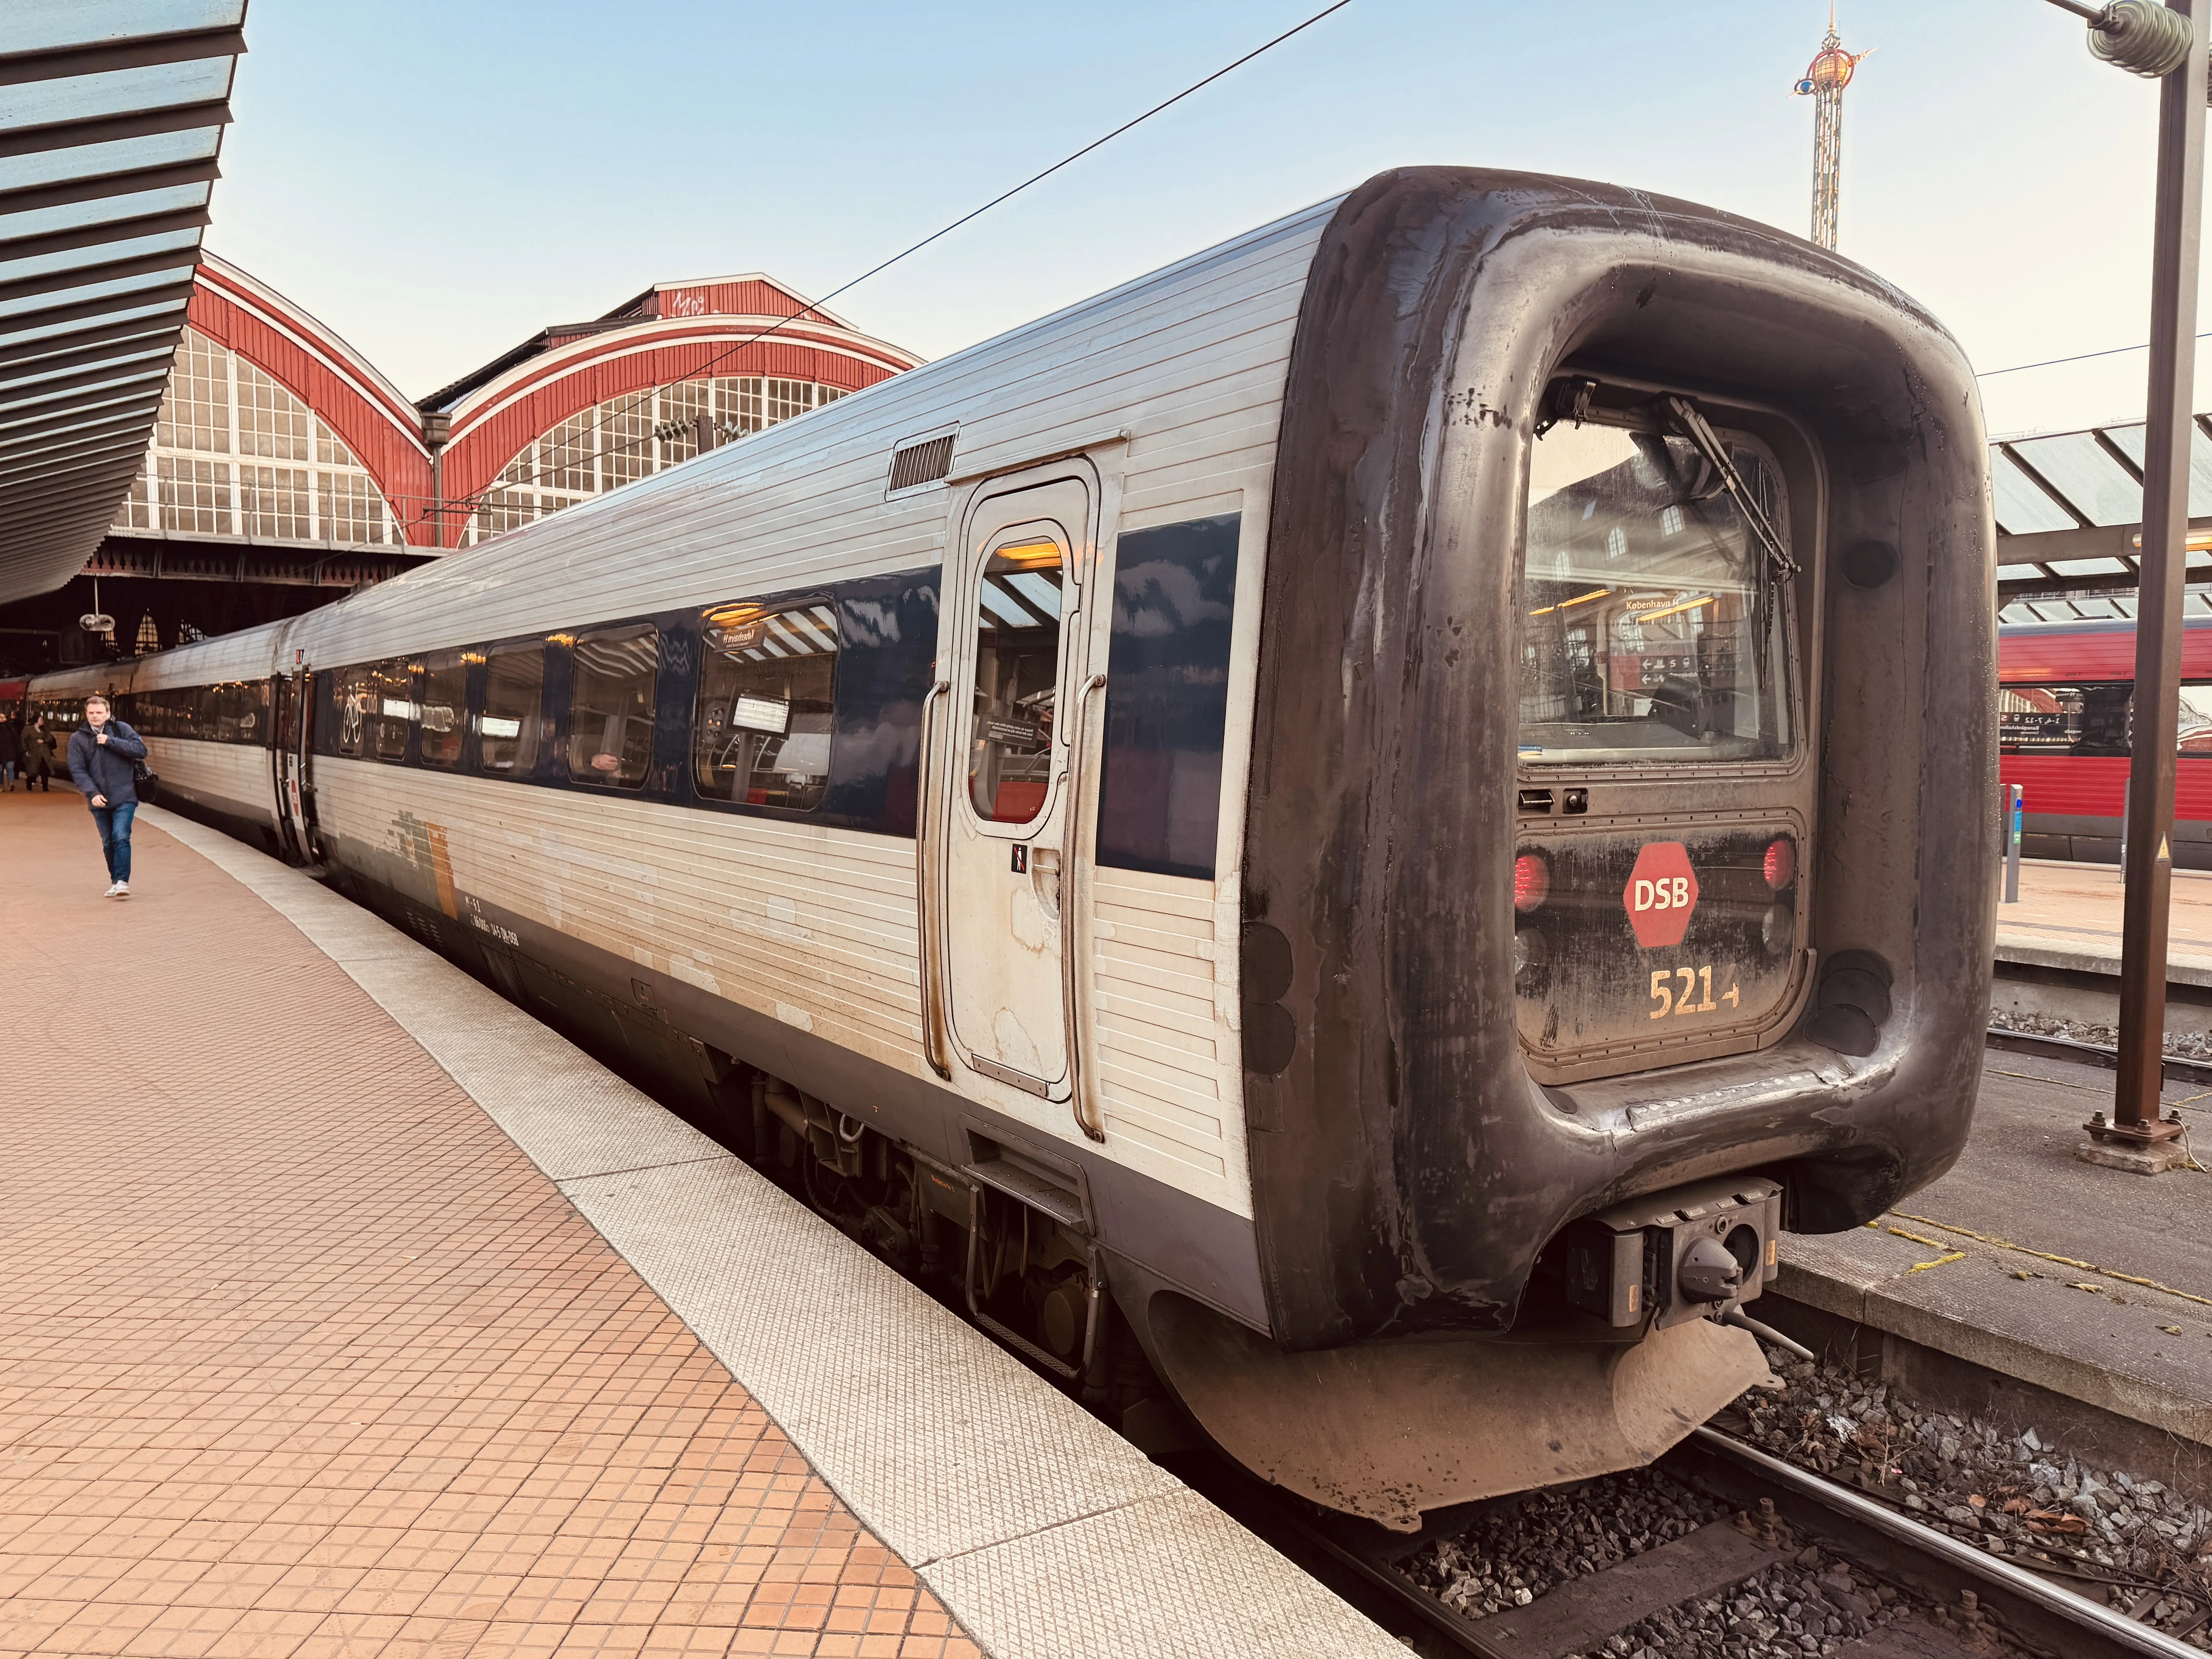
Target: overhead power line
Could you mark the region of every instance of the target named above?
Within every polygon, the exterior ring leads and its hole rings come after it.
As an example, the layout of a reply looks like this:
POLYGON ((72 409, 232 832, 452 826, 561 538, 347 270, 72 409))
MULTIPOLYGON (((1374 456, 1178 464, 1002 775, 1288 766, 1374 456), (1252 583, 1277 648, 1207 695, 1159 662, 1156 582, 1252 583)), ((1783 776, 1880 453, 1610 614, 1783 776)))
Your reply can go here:
MULTIPOLYGON (((820 297, 806 303, 805 308, 733 343, 700 367, 675 380, 659 382, 624 396, 635 397, 697 379, 745 348, 808 318, 809 313, 1055 173, 1349 5, 1352 0, 1336 0, 1306 19, 979 206, 820 297)), ((489 492, 501 487, 496 478, 470 495, 439 502, 434 512, 471 511, 489 492)), ((605 422, 603 416, 575 438, 599 432, 605 422)), ((626 453, 645 441, 634 438, 610 453, 626 453)))
MULTIPOLYGON (((2149 349, 2147 343, 2106 349, 2009 367, 1997 370, 1978 372, 1975 378, 1990 378, 2028 370, 2149 349)), ((2212 338, 2212 332, 2197 334, 2196 339, 2212 338)))

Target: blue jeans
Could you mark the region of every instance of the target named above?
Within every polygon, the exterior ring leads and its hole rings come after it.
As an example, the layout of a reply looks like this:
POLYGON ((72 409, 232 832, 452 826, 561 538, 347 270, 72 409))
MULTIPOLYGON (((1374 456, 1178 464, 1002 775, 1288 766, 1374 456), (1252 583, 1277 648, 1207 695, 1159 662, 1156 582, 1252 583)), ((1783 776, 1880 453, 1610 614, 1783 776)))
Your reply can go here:
POLYGON ((104 854, 112 881, 128 882, 131 872, 131 828, 137 803, 133 802, 90 809, 100 832, 104 854))

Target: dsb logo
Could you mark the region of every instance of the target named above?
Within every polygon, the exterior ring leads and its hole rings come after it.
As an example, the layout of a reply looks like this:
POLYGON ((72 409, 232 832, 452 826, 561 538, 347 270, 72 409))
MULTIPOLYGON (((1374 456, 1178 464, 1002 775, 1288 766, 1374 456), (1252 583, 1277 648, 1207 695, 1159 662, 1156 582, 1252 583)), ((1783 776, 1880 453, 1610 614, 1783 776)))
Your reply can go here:
POLYGON ((1633 882, 1632 908, 1635 911, 1690 908, 1689 878, 1678 876, 1657 880, 1638 879, 1633 882))
POLYGON ((1639 945, 1645 950, 1675 946, 1681 942, 1698 898, 1698 882, 1683 843, 1677 842, 1646 843, 1639 851, 1623 892, 1624 907, 1639 945))

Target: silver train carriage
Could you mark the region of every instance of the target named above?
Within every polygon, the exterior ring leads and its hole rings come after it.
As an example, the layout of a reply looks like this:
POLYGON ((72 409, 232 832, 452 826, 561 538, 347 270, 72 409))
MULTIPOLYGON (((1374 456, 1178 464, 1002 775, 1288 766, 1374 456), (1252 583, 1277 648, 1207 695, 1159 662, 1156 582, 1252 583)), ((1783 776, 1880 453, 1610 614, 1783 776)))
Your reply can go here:
POLYGON ((1964 1143, 1975 1091, 1993 929, 1993 534, 1974 382, 1931 316, 1870 273, 1775 229, 1684 203, 1581 181, 1441 167, 1403 170, 1055 315, 292 622, 33 685, 34 703, 111 688, 148 736, 170 798, 320 872, 721 1133, 883 1255, 948 1283, 987 1327, 1142 1434, 1188 1416, 1246 1467, 1316 1501, 1405 1528, 1434 1507, 1648 1460, 1765 1370, 1739 1310, 1774 1278, 1778 1234, 1852 1227, 1943 1172, 1964 1143))

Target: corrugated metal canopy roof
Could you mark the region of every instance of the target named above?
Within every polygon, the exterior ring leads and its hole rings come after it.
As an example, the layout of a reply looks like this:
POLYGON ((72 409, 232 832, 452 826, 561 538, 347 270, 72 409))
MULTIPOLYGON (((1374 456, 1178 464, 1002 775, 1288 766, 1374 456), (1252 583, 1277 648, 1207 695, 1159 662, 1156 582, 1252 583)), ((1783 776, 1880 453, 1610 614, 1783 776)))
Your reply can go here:
POLYGON ((73 577, 95 550, 145 453, 184 321, 242 40, 246 0, 0 0, 0 602, 50 591, 73 577))

